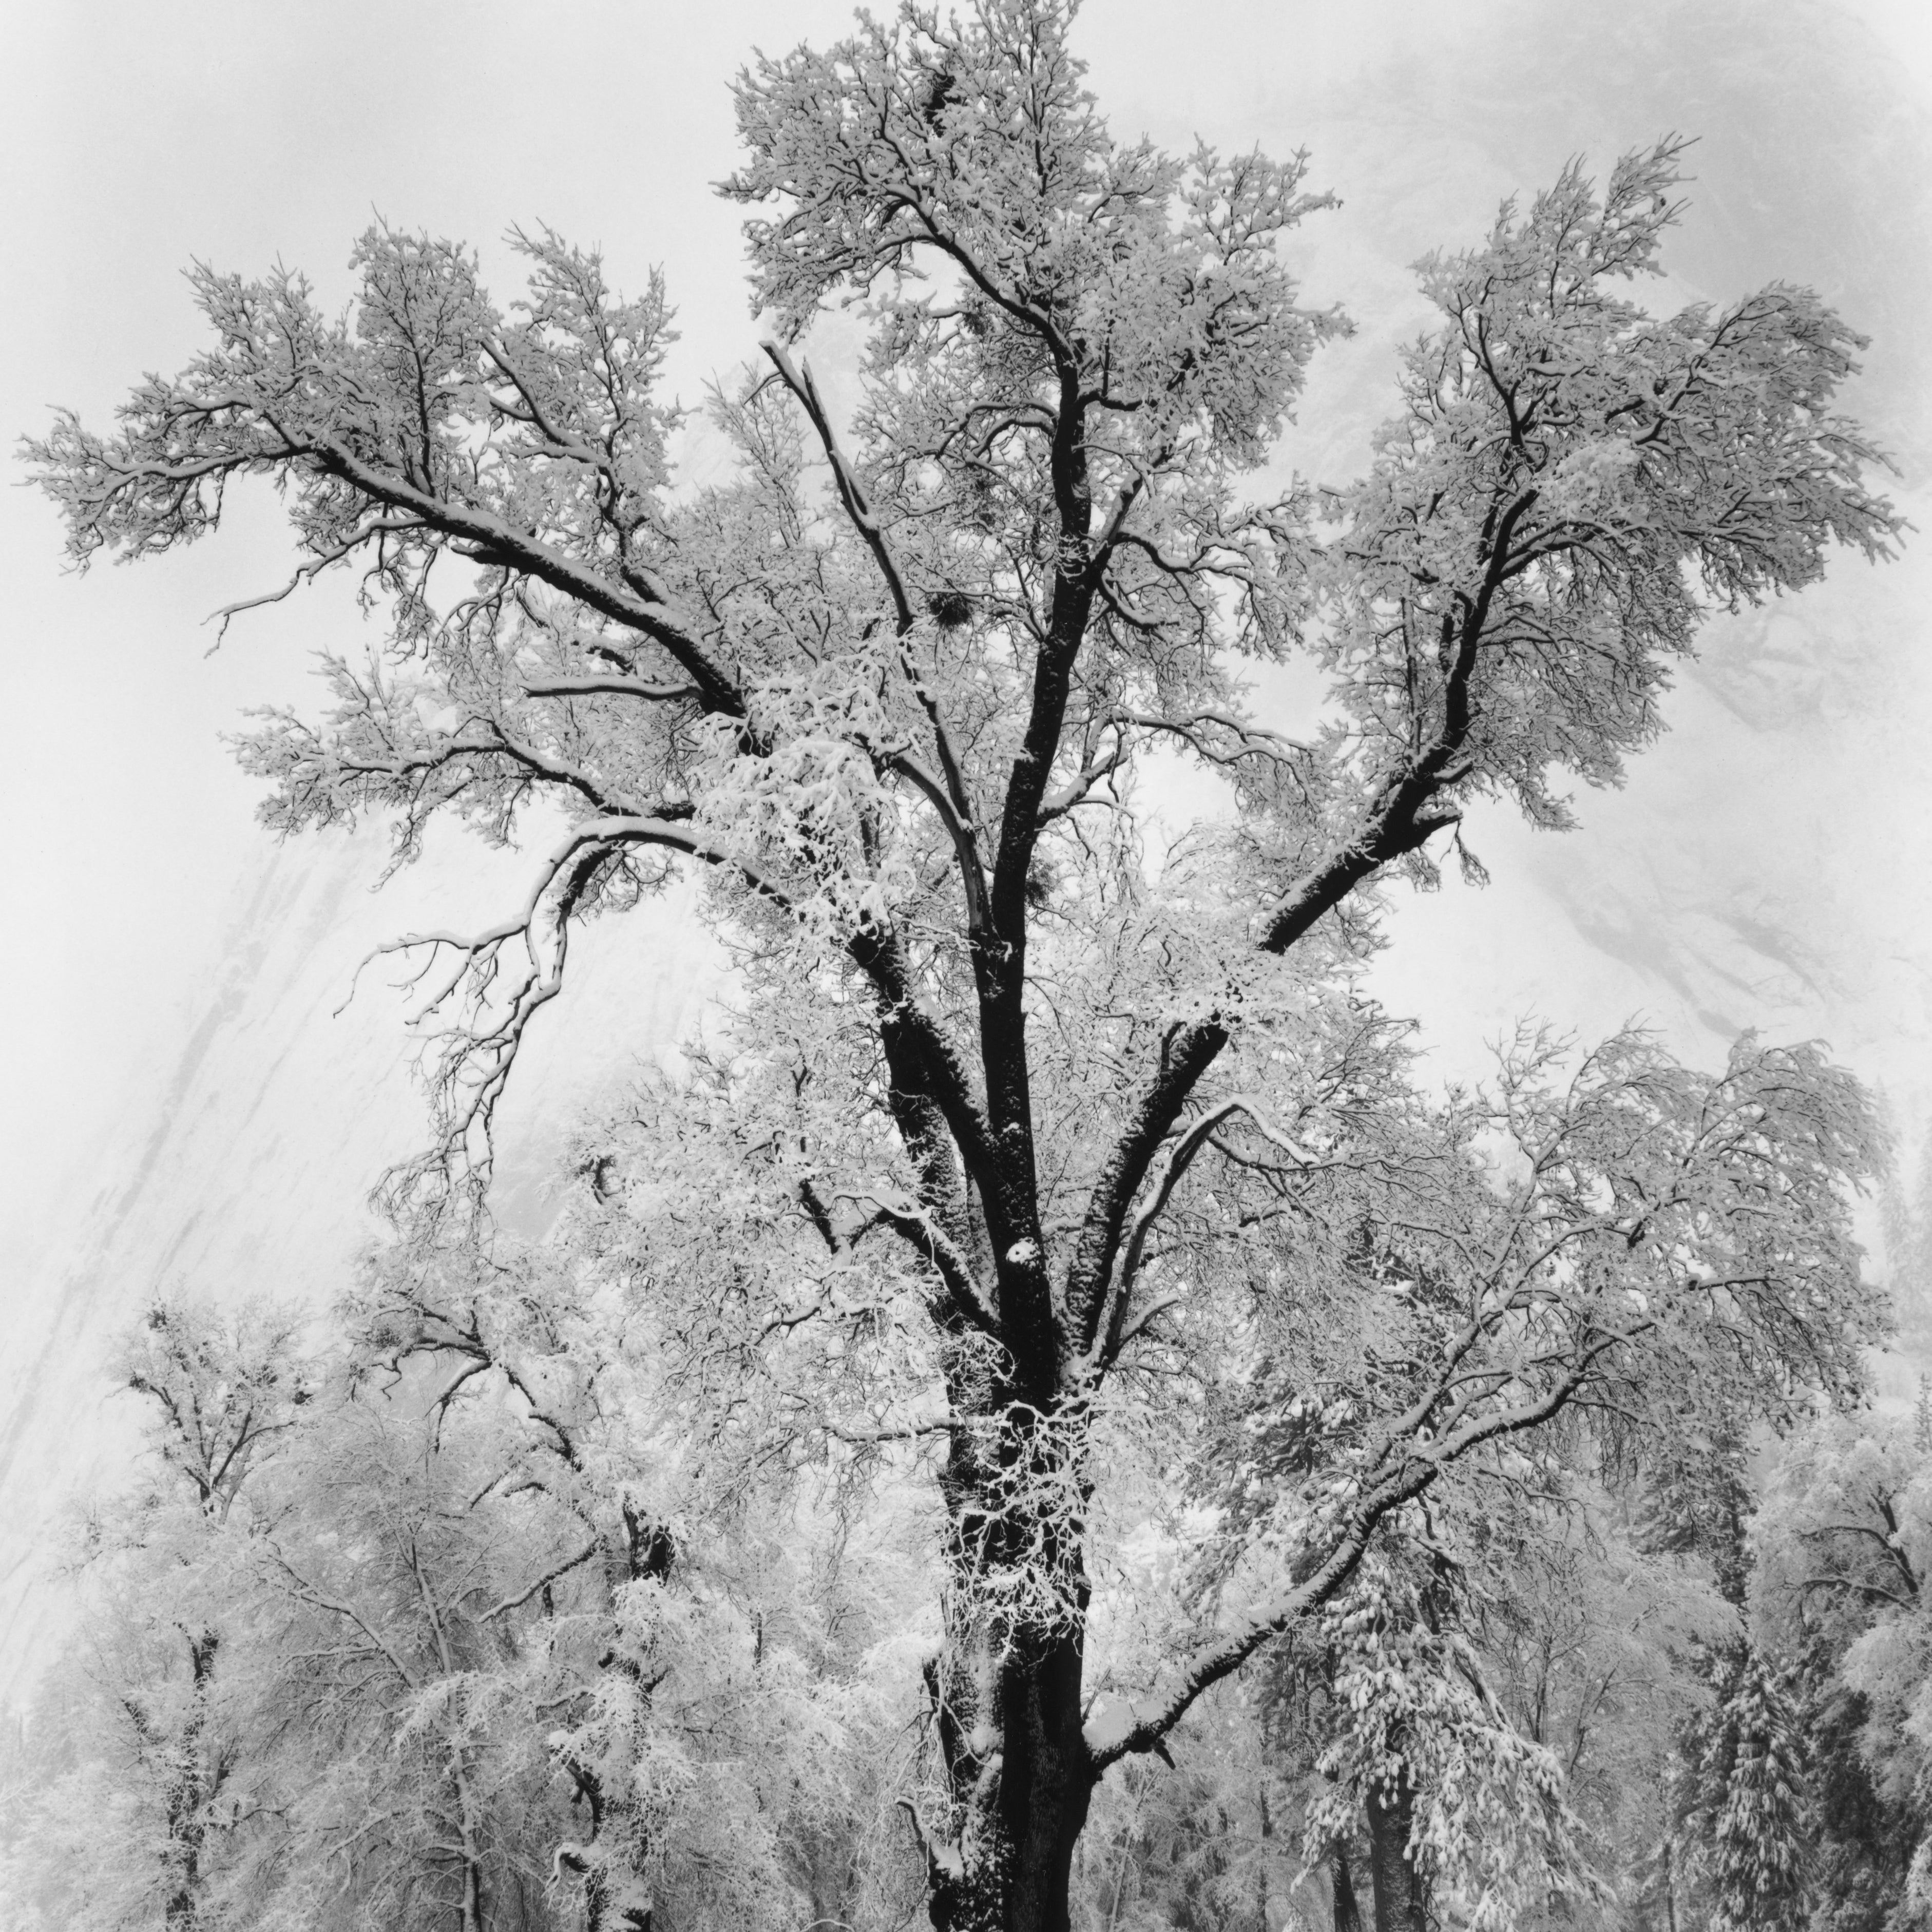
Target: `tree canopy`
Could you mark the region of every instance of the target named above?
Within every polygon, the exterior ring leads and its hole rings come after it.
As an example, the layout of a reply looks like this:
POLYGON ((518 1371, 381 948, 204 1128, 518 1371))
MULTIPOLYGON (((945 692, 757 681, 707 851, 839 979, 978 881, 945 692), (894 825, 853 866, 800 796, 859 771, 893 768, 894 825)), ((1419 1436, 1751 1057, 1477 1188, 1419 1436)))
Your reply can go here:
MULTIPOLYGON (((1485 1778, 1533 1807, 1561 1781, 1462 1670, 1455 1588, 1401 1578, 1401 1538, 1555 1479, 1538 1432, 1561 1422, 1607 1466, 1718 1416, 1747 1427, 1852 1397, 1881 1317, 1860 1276, 1846 1198, 1880 1158, 1868 1104, 1819 1048, 1741 1041, 1720 1072, 1690 1071, 1636 1034, 1586 1051, 1526 1030, 1485 1090, 1432 1097, 1359 979, 1390 880, 1432 880, 1480 797, 1565 827, 1568 784, 1616 783, 1705 614, 1810 583, 1833 542, 1882 556, 1900 523, 1864 480, 1877 452, 1831 404, 1859 340, 1811 291, 1786 285, 1659 317, 1637 302, 1675 215, 1681 144, 1669 140, 1504 206, 1481 242, 1420 265, 1435 322, 1400 358, 1394 412, 1353 483, 1282 482, 1276 464, 1309 362, 1346 319, 1302 305, 1286 249, 1330 205, 1308 163, 1117 142, 1086 90, 1060 0, 984 0, 962 21, 908 7, 831 50, 755 59, 736 88, 759 360, 710 398, 736 466, 710 488, 679 488, 665 454, 678 416, 656 392, 670 312, 662 286, 627 299, 559 236, 518 233, 526 290, 499 308, 461 246, 379 226, 357 244, 356 302, 332 319, 298 274, 194 274, 214 343, 178 377, 144 381, 106 436, 65 417, 31 450, 80 560, 160 553, 214 530, 238 477, 279 487, 309 575, 357 569, 387 628, 365 660, 329 659, 325 713, 260 718, 242 748, 280 832, 381 814, 408 859, 442 816, 502 842, 547 827, 528 897, 494 924, 399 937, 440 1040, 435 1147, 387 1186, 407 1243, 364 1341, 386 1359, 501 1378, 568 1469, 588 1388, 558 1408, 482 1334, 491 1118, 535 1015, 563 991, 574 924, 640 904, 688 863, 736 958, 734 1018, 710 1047, 587 1134, 576 1244, 528 1288, 532 1322, 586 1269, 650 1336, 656 1382, 706 1458, 708 1509, 772 1471, 928 1482, 938 1510, 939 1648, 925 1672, 927 1784, 904 1792, 937 1925, 1060 1928, 1099 1780, 1150 1755, 1250 1658, 1312 1656, 1354 1709, 1361 1642, 1400 1627, 1436 1687, 1324 1748, 1336 1790, 1404 1819, 1396 1856, 1483 1895, 1475 1868, 1426 1858, 1485 1778), (838 422, 802 348, 828 305, 861 318, 860 404, 838 422), (1231 815, 1156 842, 1162 758, 1178 752, 1225 781, 1231 815), (1268 716, 1250 688, 1259 667, 1310 664, 1327 698, 1306 718, 1268 716), (1194 1552, 1136 1579, 1134 1526, 1186 1504, 1194 1552)), ((646 1831, 592 1756, 634 1748, 642 1677, 616 1642, 578 1694, 608 1713, 551 1745, 592 1823, 563 1851, 592 1927, 644 1923, 646 1831)), ((645 1520, 609 1496, 586 1532, 646 1578, 645 1520)))

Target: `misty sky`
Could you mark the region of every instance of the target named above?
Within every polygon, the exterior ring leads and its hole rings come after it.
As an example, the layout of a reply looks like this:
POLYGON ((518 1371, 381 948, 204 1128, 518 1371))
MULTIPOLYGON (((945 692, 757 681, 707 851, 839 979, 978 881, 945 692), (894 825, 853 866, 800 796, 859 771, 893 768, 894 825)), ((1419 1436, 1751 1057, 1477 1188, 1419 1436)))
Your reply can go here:
MULTIPOLYGON (((0 1006, 11 1018, 0 1154, 0 1256, 12 1341, 0 1348, 0 1417, 107 1200, 172 1136, 185 1148, 139 1228, 85 1264, 119 1272, 98 1306, 131 1306, 186 1253, 181 1227, 246 1124, 258 1157, 221 1210, 267 1256, 264 1229, 316 1194, 350 1202, 408 1144, 364 1145, 413 1110, 390 1005, 321 1030, 362 949, 437 905, 484 921, 520 876, 516 862, 446 854, 369 899, 380 846, 270 852, 219 738, 248 705, 303 700, 309 653, 356 644, 352 585, 330 583, 238 626, 213 658, 208 612, 278 582, 290 555, 267 492, 239 498, 221 538, 140 568, 64 574, 54 515, 36 495, 0 496, 8 578, 0 857, 8 921, 0 1006), (183 1055, 231 1034, 218 1081, 183 1055)), ((58 402, 100 424, 141 372, 179 366, 200 344, 180 269, 194 258, 253 274, 278 259, 307 269, 329 305, 346 297, 350 244, 375 216, 476 242, 500 300, 512 293, 502 231, 539 221, 604 250, 614 282, 634 289, 661 262, 681 319, 670 385, 687 400, 756 350, 733 211, 708 190, 735 163, 727 80, 750 46, 836 38, 850 16, 844 4, 80 4, 11 9, 4 179, 9 290, 0 423, 38 433, 58 402)), ((1448 1, 1427 5, 1203 0, 1182 10, 1090 0, 1076 38, 1117 135, 1312 151, 1312 182, 1343 197, 1296 246, 1309 298, 1346 305, 1359 332, 1321 358, 1287 459, 1305 474, 1339 481, 1364 460, 1366 430, 1391 404, 1392 346, 1424 320, 1406 266, 1428 248, 1473 242, 1505 194, 1545 184, 1575 152, 1600 163, 1671 130, 1694 135, 1693 206, 1653 304, 1733 296, 1773 278, 1814 284, 1875 340, 1852 404, 1900 459, 1899 494, 1923 526, 1931 472, 1932 48, 1911 0, 1448 1)), ((1399 904, 1376 983, 1394 1007, 1422 1016, 1448 1072, 1524 1011, 1592 1032, 1642 1014, 1705 1059, 1743 1026, 1825 1035, 1888 1096, 1909 1139, 1932 1106, 1932 682, 1925 565, 1916 550, 1883 573, 1844 558, 1831 583, 1765 617, 1725 621, 1670 704, 1672 732, 1617 796, 1584 798, 1582 831, 1559 841, 1492 815, 1472 826, 1496 884, 1399 904)), ((696 947, 661 928, 603 958, 597 1024, 685 1025, 696 947), (626 974, 677 976, 642 994, 626 974)), ((548 1088, 559 1109, 597 1045, 581 1035, 548 1088)), ((304 1232, 305 1253, 338 1264, 327 1238, 304 1232)))

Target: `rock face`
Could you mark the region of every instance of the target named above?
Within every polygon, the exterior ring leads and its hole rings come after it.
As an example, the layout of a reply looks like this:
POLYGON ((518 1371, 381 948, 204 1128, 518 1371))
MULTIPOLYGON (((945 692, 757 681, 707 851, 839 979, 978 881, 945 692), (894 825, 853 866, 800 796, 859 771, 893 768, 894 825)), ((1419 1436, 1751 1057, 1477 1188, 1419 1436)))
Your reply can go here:
MULTIPOLYGON (((38 1270, 15 1282, 9 1320, 0 1330, 0 1703, 30 1673, 58 1625, 62 1596, 47 1558, 58 1559, 74 1498, 118 1478, 131 1444, 133 1412, 110 1390, 104 1364, 117 1340, 156 1294, 182 1292, 221 1299, 262 1296, 322 1312, 350 1281, 359 1253, 382 1232, 365 1198, 382 1169, 422 1145, 428 1116, 394 969, 372 964, 345 1008, 358 962, 380 942, 422 923, 485 924, 519 896, 518 860, 458 845, 378 895, 367 891, 387 856, 380 836, 362 834, 268 846, 236 888, 225 927, 210 945, 205 994, 184 1021, 171 1057, 133 1072, 61 1201, 60 1235, 38 1270)), ((550 1010, 562 1022, 538 1036, 502 1114, 501 1216, 523 1232, 538 1232, 552 1209, 555 1160, 575 1119, 629 1070, 689 1035, 719 968, 688 895, 672 894, 607 927, 591 926, 573 952, 572 999, 550 1010)))
POLYGON ((1480 893, 1450 883, 1439 896, 1404 907, 1376 982, 1393 1008, 1417 1012, 1446 1040, 1490 1039, 1522 1012, 1588 1034, 1636 1019, 1660 1029, 1680 1053, 1708 1060, 1748 1028, 1784 1038, 1821 1036, 1888 1101, 1897 1130, 1912 1142, 1932 1101, 1932 780, 1919 744, 1932 705, 1932 680, 1914 641, 1932 574, 1916 551, 1877 572, 1846 559, 1831 580, 1778 608, 1715 622, 1705 656, 1685 671, 1669 703, 1670 734, 1635 763, 1624 790, 1578 798, 1579 830, 1567 836, 1537 835, 1498 810, 1474 820, 1468 838, 1495 878, 1480 893))

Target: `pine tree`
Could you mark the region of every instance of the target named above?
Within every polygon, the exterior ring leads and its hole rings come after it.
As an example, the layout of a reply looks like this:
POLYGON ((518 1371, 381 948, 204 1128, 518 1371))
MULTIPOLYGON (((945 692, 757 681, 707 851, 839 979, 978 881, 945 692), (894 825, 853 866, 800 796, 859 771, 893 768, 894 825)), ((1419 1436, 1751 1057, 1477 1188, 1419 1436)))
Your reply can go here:
POLYGON ((1754 1648, 1746 1652, 1736 1689, 1726 1706, 1726 1724, 1736 1744, 1723 1810, 1718 1821, 1719 1925, 1763 1932, 1803 1926, 1807 1916, 1809 1807, 1795 1716, 1787 1682, 1754 1648))
POLYGON ((1807 1923, 1810 1899, 1808 1845, 1812 1820, 1790 1685, 1776 1667, 1753 1646, 1741 1642, 1714 1659, 1715 1706, 1686 1727, 1682 1782, 1686 1827, 1700 1843, 1711 1923, 1716 1932, 1796 1932, 1807 1923))

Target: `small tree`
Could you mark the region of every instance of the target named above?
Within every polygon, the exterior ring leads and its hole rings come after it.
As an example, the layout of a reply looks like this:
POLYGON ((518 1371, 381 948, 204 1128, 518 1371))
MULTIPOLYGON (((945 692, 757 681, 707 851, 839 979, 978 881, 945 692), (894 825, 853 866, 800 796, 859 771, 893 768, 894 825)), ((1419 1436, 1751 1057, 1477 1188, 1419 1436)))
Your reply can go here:
POLYGON ((313 1383, 297 1352, 297 1322, 256 1304, 228 1318, 203 1304, 164 1300, 155 1302, 122 1350, 116 1367, 124 1387, 152 1405, 146 1432, 148 1451, 187 1489, 203 1516, 216 1523, 225 1522, 254 1463, 266 1453, 272 1453, 314 1394, 313 1383))
POLYGON ((19 1836, 4 1876, 12 1924, 156 1927, 188 1932, 224 1924, 227 1895, 262 1798, 266 1731, 252 1695, 258 1665, 246 1531, 236 1512, 292 1438, 293 1426, 313 1395, 313 1376, 298 1352, 296 1322, 254 1305, 230 1312, 172 1299, 152 1305, 114 1362, 115 1380, 140 1399, 144 1458, 131 1491, 95 1505, 85 1522, 72 1574, 76 1607, 71 1640, 22 1726, 33 1772, 18 1792, 19 1836))
POLYGON ((1567 825, 1564 776, 1614 782, 1703 614, 1810 581, 1832 538, 1882 554, 1897 520, 1860 478, 1871 447, 1828 406, 1858 341, 1813 294, 1788 286, 1658 319, 1626 298, 1674 215, 1675 146, 1625 158, 1598 196, 1580 169, 1421 274, 1440 320, 1402 359, 1400 410, 1352 487, 1252 499, 1317 345, 1342 323, 1300 307, 1280 246, 1315 211, 1304 164, 1116 143, 1082 85, 1066 0, 984 0, 962 24, 910 7, 830 51, 758 60, 737 86, 755 301, 775 320, 763 368, 713 399, 740 466, 722 486, 674 495, 655 382, 668 320, 662 290, 619 299, 592 256, 527 236, 528 297, 499 312, 461 248, 378 229, 358 244, 353 318, 329 320, 296 275, 194 277, 218 342, 179 378, 145 382, 107 439, 66 418, 33 452, 78 558, 159 553, 213 529, 232 478, 266 476, 286 489, 306 575, 360 562, 393 626, 367 667, 332 661, 328 718, 269 718, 246 748, 280 831, 393 812, 404 854, 446 812, 502 841, 540 802, 568 818, 520 910, 477 932, 418 936, 430 1007, 460 1017, 440 1070, 440 1143, 392 1190, 401 1206, 488 1178, 490 1118, 532 1017, 561 989, 572 922, 633 902, 691 860, 746 958, 740 1064, 705 1102, 818 1262, 814 1296, 782 1290, 764 1340, 820 1313, 875 1336, 887 1305, 917 1325, 946 1421, 946 1636, 930 1681, 942 1791, 918 1823, 938 1924, 1057 1928, 1094 1781, 1126 1756, 1156 1750, 1203 1692, 1343 1587, 1382 1521, 1471 1457, 1610 1380, 1640 1407, 1653 1380, 1737 1372, 1767 1391, 1850 1376, 1861 1304, 1838 1189, 1867 1159, 1862 1103, 1816 1055, 1745 1050, 1711 1081, 1622 1041, 1562 1082, 1547 1053, 1514 1055, 1496 1101, 1431 1110, 1406 1087, 1396 1033, 1346 990, 1384 878, 1430 880, 1472 800, 1510 797, 1538 824, 1567 825), (1274 1321, 1312 1316, 1414 1336, 1396 1372, 1364 1350, 1322 1494, 1281 1489, 1224 1619, 1119 1666, 1141 1680, 1087 1711, 1090 1523, 1114 1456, 1164 1467, 1193 1426, 1182 1403, 1142 1435, 1109 1436, 1108 1406, 1154 1349, 1204 1388, 1274 1321), (1226 776, 1238 821, 1144 864, 1134 774, 1164 746, 1226 776), (844 300, 866 317, 863 404, 842 434, 796 345, 822 306, 844 300), (1329 679, 1330 704, 1298 740, 1252 716, 1241 669, 1300 652, 1329 679), (1528 1180, 1492 1188, 1479 1137, 1512 1136, 1528 1180), (1444 1246, 1415 1230, 1437 1210, 1458 1231, 1444 1246), (862 1320, 843 1288, 883 1282, 862 1320))

